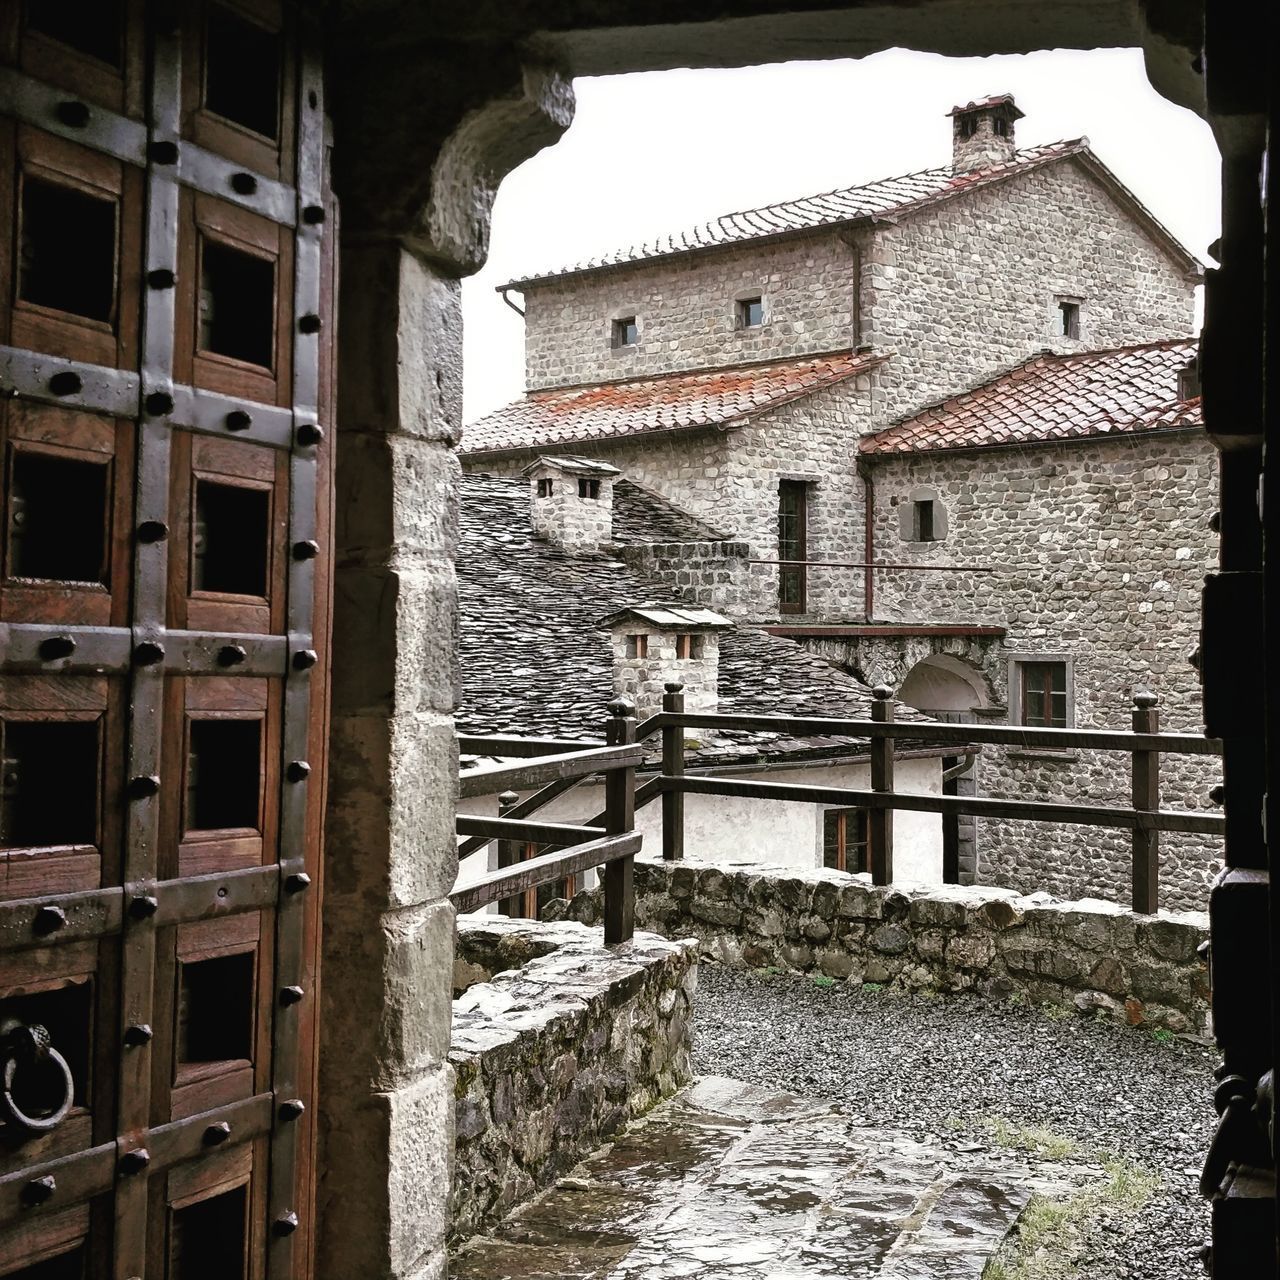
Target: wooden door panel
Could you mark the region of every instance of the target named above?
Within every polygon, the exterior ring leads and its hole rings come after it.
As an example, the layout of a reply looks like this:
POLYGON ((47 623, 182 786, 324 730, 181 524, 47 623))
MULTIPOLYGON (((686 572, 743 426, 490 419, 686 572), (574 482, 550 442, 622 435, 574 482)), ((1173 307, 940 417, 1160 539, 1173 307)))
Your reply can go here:
POLYGON ((62 6, 0 0, 0 64, 13 114, 0 124, 0 466, 0 1064, 16 1071, 11 1099, 0 1098, 0 1275, 42 1280, 205 1277, 302 1280, 310 1274, 317 918, 328 643, 331 359, 335 206, 326 189, 321 65, 307 19, 281 0, 209 0, 183 7, 177 31, 140 0, 62 6), (57 92, 61 133, 49 133, 49 91, 57 92), (326 218, 294 224, 301 207, 323 207, 326 218))

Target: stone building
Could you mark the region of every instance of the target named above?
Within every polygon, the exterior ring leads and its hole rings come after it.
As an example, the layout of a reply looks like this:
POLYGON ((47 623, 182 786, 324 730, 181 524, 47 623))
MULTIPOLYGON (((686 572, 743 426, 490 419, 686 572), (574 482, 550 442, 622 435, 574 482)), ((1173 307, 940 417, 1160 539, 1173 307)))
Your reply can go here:
MULTIPOLYGON (((1214 456, 1197 418, 1189 332, 1200 267, 1079 139, 1018 151, 1013 137, 1021 111, 1004 95, 953 109, 950 166, 719 219, 695 231, 512 283, 526 301, 526 396, 465 429, 463 463, 468 470, 512 475, 544 450, 566 448, 609 465, 715 529, 697 548, 658 544, 630 550, 630 561, 698 604, 768 625, 871 684, 887 682, 907 704, 949 719, 983 718, 1057 726, 1126 726, 1136 690, 1156 693, 1168 728, 1198 727, 1198 679, 1186 656, 1195 647, 1198 582, 1213 561, 1214 456), (1034 673, 1046 681, 1047 719, 1022 691, 1034 673)), ((1067 893, 1124 896, 1126 847, 1114 834, 1042 830, 989 820, 961 824, 963 876, 1067 893)), ((1103 762, 994 750, 955 790, 1127 803, 1103 762)), ((1163 860, 1167 901, 1199 906, 1215 864, 1204 839, 1166 837, 1163 860)), ((1167 771, 1166 801, 1203 809, 1212 780, 1202 763, 1182 761, 1167 771)))
MULTIPOLYGON (((669 550, 680 557, 743 549, 717 542, 713 531, 621 476, 592 493, 575 482, 596 474, 580 460, 563 456, 535 461, 523 477, 463 474, 460 491, 459 587, 460 731, 465 734, 506 734, 579 741, 603 738, 607 702, 619 694, 635 701, 641 719, 659 711, 665 684, 681 683, 687 711, 752 713, 764 706, 782 714, 868 718, 873 696, 862 682, 788 641, 696 605, 693 586, 677 587, 650 574, 649 567, 669 550), (572 479, 563 495, 544 493, 547 477, 572 479), (583 542, 582 530, 600 530, 596 542, 583 542), (544 504, 557 500, 552 521, 544 504)), ((686 839, 699 855, 813 869, 828 864, 852 871, 866 870, 866 833, 861 811, 759 798, 692 795, 685 797, 686 839)), ((862 790, 870 786, 869 745, 863 740, 731 731, 688 733, 685 743, 685 769, 752 781, 785 781, 862 790)), ((903 812, 895 825, 895 874, 902 880, 936 884, 943 879, 942 819, 936 814, 903 812)), ((894 755, 900 788, 937 795, 958 749, 929 742, 927 718, 902 707, 898 718, 921 720, 921 738, 902 740, 894 755)), ((582 823, 603 810, 603 787, 587 781, 538 811, 547 820, 582 823)), ((460 888, 497 865, 497 844, 461 858, 460 888)), ((661 806, 653 802, 637 810, 636 823, 650 849, 662 848, 661 806)), ((497 795, 461 801, 464 813, 496 814, 497 795)), ((660 742, 655 736, 649 766, 641 774, 658 772, 660 742)))

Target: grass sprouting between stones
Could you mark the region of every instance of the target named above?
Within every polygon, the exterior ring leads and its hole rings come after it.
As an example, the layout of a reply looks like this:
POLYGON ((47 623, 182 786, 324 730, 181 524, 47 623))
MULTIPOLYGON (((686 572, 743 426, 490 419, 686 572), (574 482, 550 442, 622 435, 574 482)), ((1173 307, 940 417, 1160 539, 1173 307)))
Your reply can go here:
POLYGON ((1079 1261, 1085 1233, 1091 1221, 1105 1213, 1113 1217, 1133 1216, 1147 1204, 1159 1187, 1159 1179, 1139 1164, 1111 1157, 1103 1162, 1104 1180, 1084 1188, 1060 1202, 1037 1194, 1032 1197, 1017 1226, 983 1270, 983 1280, 1073 1280, 1081 1275, 1079 1261))

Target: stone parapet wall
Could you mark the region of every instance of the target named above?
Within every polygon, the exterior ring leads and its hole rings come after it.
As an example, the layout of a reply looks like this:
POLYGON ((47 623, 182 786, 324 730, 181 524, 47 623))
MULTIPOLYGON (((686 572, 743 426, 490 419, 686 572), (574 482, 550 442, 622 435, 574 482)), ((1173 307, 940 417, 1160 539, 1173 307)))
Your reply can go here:
POLYGON ((460 917, 458 942, 450 1061, 456 1074, 456 1141, 450 1238, 456 1244, 480 1233, 563 1174, 625 1124, 690 1081, 690 1014, 697 978, 697 948, 689 940, 673 942, 639 932, 624 948, 605 949, 597 931, 573 922, 548 923, 492 917, 460 917))
MULTIPOLYGON (((1042 892, 1025 897, 1005 888, 954 886, 872 886, 867 876, 822 869, 801 870, 744 863, 663 862, 646 858, 636 861, 637 924, 657 934, 695 938, 702 956, 732 965, 759 968, 769 966, 910 991, 973 991, 997 998, 1018 998, 1139 1025, 1198 1035, 1209 1033, 1208 972, 1196 949, 1208 936, 1208 914, 1185 912, 1146 917, 1101 900, 1059 901, 1042 892)), ((585 891, 568 906, 570 916, 591 921, 599 912, 598 895, 585 891)))
POLYGON ((750 611, 751 602, 750 568, 748 564, 750 549, 746 542, 704 541, 689 543, 661 543, 619 546, 615 549, 618 557, 638 572, 670 587, 684 599, 709 608, 741 615, 750 611))

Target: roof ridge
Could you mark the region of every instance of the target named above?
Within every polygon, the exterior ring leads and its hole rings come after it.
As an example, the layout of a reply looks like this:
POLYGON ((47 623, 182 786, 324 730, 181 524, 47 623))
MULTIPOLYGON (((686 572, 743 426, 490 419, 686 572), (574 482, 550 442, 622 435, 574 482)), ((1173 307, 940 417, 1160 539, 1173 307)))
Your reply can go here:
MULTIPOLYGON (((747 217, 834 197, 846 197, 853 193, 889 184, 945 175, 954 178, 983 173, 994 182, 1019 166, 1089 150, 1089 137, 1081 135, 1016 150, 1011 161, 956 172, 946 163, 818 192, 813 192, 748 208, 728 211, 708 217, 679 231, 665 231, 641 240, 624 250, 607 250, 576 264, 517 277, 494 288, 498 292, 534 282, 657 258, 779 235, 790 235, 879 215, 872 213, 833 215, 808 226, 784 227, 735 240, 702 239, 702 234, 709 228, 747 217), (679 245, 677 239, 693 236, 698 243, 679 245)), ((910 207, 921 199, 936 199, 945 192, 936 192, 929 196, 904 200, 892 208, 910 207)), ((972 188, 960 187, 949 194, 958 195, 972 188)))

